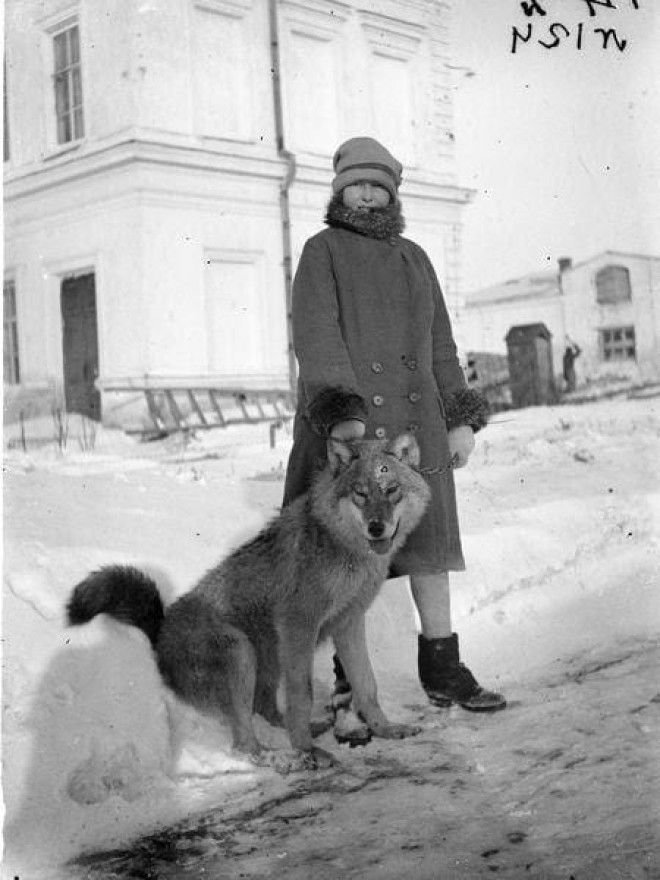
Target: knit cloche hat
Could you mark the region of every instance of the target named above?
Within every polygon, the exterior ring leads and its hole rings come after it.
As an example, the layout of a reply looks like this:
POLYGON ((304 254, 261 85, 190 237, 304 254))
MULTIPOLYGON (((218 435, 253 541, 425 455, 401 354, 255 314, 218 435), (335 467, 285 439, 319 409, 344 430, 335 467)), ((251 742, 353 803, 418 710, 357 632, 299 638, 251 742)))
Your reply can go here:
POLYGON ((335 194, 340 193, 346 186, 365 180, 382 186, 388 190, 392 198, 396 199, 398 188, 401 182, 402 164, 394 158, 390 152, 375 139, 368 137, 356 137, 348 140, 338 147, 333 158, 333 167, 336 175, 332 182, 332 189, 335 194))

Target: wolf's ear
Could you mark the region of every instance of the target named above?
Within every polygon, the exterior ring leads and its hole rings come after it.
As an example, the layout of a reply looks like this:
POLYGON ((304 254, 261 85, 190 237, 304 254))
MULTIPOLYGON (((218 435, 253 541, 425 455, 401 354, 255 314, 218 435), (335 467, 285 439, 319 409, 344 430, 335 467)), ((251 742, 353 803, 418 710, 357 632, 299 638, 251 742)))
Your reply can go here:
POLYGON ((413 467, 418 467, 420 463, 420 451, 416 440, 411 434, 405 433, 400 435, 389 444, 387 451, 401 461, 413 467))
POLYGON ((332 471, 336 474, 342 469, 348 466, 354 459, 359 456, 354 444, 331 436, 327 440, 327 457, 332 471))

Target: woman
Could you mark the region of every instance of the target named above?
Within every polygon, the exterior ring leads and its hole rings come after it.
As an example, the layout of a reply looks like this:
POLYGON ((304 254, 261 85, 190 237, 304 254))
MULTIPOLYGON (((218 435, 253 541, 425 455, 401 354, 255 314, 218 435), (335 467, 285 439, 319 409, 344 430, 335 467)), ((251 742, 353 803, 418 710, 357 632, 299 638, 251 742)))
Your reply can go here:
MULTIPOLYGON (((356 137, 339 146, 334 156, 333 194, 325 219, 328 228, 310 238, 304 246, 293 287, 293 340, 299 367, 298 406, 294 426, 294 442, 287 470, 284 504, 306 491, 316 470, 325 462, 328 435, 347 440, 365 437, 392 438, 405 430, 414 433, 421 450, 421 470, 432 489, 432 501, 423 519, 393 562, 391 576, 408 575, 421 624, 418 649, 419 678, 431 702, 442 707, 456 703, 473 711, 494 711, 507 705, 502 695, 483 689, 460 659, 457 635, 452 631, 449 571, 464 569, 457 515, 452 467, 464 467, 474 447, 474 433, 486 424, 488 406, 476 390, 469 389, 458 360, 448 313, 433 267, 423 249, 401 235, 405 226, 398 197, 402 166, 382 144, 369 137, 356 137)), ((338 663, 338 690, 345 686, 338 663)))

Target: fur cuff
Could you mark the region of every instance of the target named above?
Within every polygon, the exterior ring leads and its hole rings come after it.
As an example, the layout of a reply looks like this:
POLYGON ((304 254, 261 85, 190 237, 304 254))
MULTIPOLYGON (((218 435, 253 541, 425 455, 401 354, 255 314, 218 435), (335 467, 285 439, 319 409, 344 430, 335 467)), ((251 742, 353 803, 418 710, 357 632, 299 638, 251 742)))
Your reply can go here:
POLYGON ((475 389, 465 388, 448 394, 443 400, 448 430, 464 425, 471 427, 475 433, 487 425, 489 410, 489 405, 485 396, 475 389))
POLYGON ((312 400, 307 409, 308 416, 315 430, 319 433, 327 435, 336 423, 349 419, 355 419, 366 421, 368 413, 365 401, 359 394, 337 387, 327 387, 318 393, 312 400))

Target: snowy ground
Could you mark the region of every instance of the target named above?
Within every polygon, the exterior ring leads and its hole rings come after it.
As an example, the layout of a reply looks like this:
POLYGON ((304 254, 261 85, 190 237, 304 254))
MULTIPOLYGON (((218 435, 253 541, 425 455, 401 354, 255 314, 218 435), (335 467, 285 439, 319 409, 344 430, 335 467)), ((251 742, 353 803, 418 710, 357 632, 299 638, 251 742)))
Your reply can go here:
MULTIPOLYGON (((71 587, 92 568, 106 562, 131 562, 155 574, 167 600, 188 588, 199 574, 263 523, 278 507, 290 439, 284 431, 271 451, 266 427, 228 429, 185 442, 178 438, 145 445, 114 432, 99 431, 91 443, 72 422, 64 452, 51 442, 19 449, 16 429, 5 428, 4 495, 5 528, 3 782, 5 806, 5 876, 11 878, 209 877, 235 878, 474 878, 489 876, 563 878, 660 878, 660 598, 660 397, 501 413, 480 437, 469 468, 456 473, 468 572, 453 576, 454 615, 464 657, 482 682, 505 690, 509 710, 489 717, 429 708, 416 680, 415 623, 405 580, 389 581, 370 613, 370 642, 384 707, 394 719, 418 720, 424 731, 414 739, 350 750, 325 734, 319 742, 341 762, 333 771, 282 778, 238 762, 227 753, 228 734, 176 703, 161 687, 145 637, 102 618, 78 630, 63 626, 63 607, 71 587), (84 852, 87 858, 61 868, 84 852)), ((330 680, 327 648, 316 658, 317 704, 322 707, 330 680)), ((28 439, 52 434, 52 425, 28 425, 28 439)), ((264 728, 262 735, 283 746, 282 733, 264 728)))

